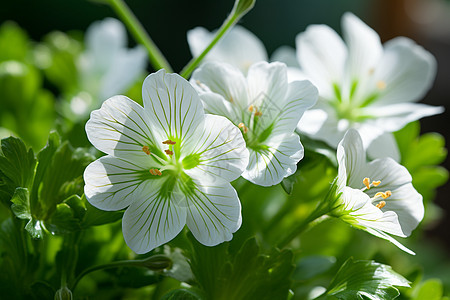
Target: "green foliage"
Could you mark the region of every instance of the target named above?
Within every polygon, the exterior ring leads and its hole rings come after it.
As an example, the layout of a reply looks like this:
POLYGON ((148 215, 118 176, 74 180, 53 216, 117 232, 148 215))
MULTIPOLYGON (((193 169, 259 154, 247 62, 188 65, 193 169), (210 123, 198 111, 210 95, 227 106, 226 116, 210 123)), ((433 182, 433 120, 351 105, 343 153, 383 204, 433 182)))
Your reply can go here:
POLYGON ((191 235, 190 240, 193 246, 192 250, 189 254, 191 257, 191 267, 196 279, 207 299, 284 299, 287 297, 290 285, 289 278, 294 268, 292 263, 293 255, 291 251, 287 250, 280 251, 273 249, 270 255, 265 255, 260 252, 260 248, 254 238, 247 240, 238 252, 234 254, 228 251, 228 246, 226 243, 210 248, 199 244, 191 235))
POLYGON ((440 280, 436 279, 429 279, 418 286, 415 290, 413 294, 412 300, 419 300, 423 299, 432 300, 441 300, 443 295, 443 288, 442 283, 440 280))
POLYGON ((330 284, 326 293, 341 299, 363 299, 363 296, 370 299, 377 300, 386 300, 395 299, 399 294, 399 290, 394 286, 409 287, 409 282, 400 275, 393 271, 392 267, 371 261, 355 261, 350 257, 342 266, 330 284))
POLYGON ((412 176, 414 186, 423 197, 425 202, 429 202, 434 198, 436 188, 447 182, 448 178, 448 170, 438 165, 444 161, 447 156, 447 151, 445 148, 445 141, 443 137, 436 133, 428 133, 420 136, 420 127, 419 122, 415 122, 409 124, 401 130, 395 133, 395 137, 397 141, 402 157, 401 163, 408 169, 412 176))

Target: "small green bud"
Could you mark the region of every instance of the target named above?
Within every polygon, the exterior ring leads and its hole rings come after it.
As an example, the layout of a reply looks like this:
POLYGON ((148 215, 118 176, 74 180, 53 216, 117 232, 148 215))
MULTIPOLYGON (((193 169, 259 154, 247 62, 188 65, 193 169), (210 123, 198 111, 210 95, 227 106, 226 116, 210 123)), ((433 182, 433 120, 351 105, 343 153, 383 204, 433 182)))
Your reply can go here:
POLYGON ((73 296, 72 297, 72 292, 66 287, 68 286, 63 286, 65 287, 61 287, 55 294, 54 300, 72 300, 73 296))

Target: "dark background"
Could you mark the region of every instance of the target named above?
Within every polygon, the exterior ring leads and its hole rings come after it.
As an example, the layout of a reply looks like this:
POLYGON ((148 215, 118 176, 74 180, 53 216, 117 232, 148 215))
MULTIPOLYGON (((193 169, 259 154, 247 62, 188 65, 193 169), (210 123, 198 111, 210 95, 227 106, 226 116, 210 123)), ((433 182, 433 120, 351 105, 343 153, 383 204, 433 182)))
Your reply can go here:
MULTIPOLYGON (((449 125, 450 116, 449 109, 450 81, 450 21, 450 4, 446 4, 447 12, 439 11, 434 18, 428 13, 417 5, 444 0, 303 0, 258 0, 255 7, 240 23, 257 35, 264 43, 270 55, 280 45, 289 45, 294 47, 295 36, 306 28, 308 24, 327 24, 340 32, 340 18, 345 11, 353 12, 379 33, 383 41, 401 35, 412 38, 434 54, 438 62, 438 72, 434 86, 422 102, 434 105, 441 105, 447 107, 446 113, 421 120, 422 132, 436 131, 444 135, 448 142, 450 138, 449 125), (427 17, 429 21, 419 20, 410 12, 415 10, 427 17)), ((176 71, 181 70, 191 57, 186 40, 186 31, 197 26, 203 26, 211 30, 219 27, 231 9, 234 0, 219 1, 153 0, 127 0, 128 4, 176 71)), ((114 12, 108 6, 83 0, 25 0, 7 1, 3 0, 0 6, 0 23, 6 20, 13 20, 26 30, 33 40, 38 41, 47 33, 54 30, 68 31, 77 30, 84 31, 92 22, 109 16, 116 17, 114 12)), ((450 184, 439 188, 436 201, 446 212, 441 222, 434 227, 427 229, 426 233, 429 237, 447 245, 450 250, 450 203, 447 196, 450 192, 450 184)), ((444 162, 445 168, 450 169, 450 159, 444 162)), ((135 43, 130 38, 130 46, 135 43)))

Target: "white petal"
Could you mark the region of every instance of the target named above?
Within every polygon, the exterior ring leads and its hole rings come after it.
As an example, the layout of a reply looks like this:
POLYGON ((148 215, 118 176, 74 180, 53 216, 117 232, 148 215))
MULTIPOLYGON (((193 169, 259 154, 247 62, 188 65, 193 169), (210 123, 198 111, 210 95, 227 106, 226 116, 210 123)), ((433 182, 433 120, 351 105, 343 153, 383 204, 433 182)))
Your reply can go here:
MULTIPOLYGON (((217 61, 229 63, 243 71, 246 72, 249 66, 258 61, 268 61, 267 53, 263 44, 253 33, 241 26, 236 26, 226 34, 205 57, 205 61, 217 61)), ((205 28, 198 27, 187 32, 188 42, 194 57, 196 57, 207 47, 214 37, 215 33, 209 33, 205 28)))
POLYGON ((308 81, 296 81, 289 83, 286 98, 282 106, 283 101, 278 101, 274 103, 275 108, 279 108, 279 116, 276 120, 275 127, 270 135, 274 136, 280 134, 291 133, 297 126, 305 111, 310 108, 316 103, 318 96, 317 88, 308 81))
POLYGON ((373 235, 391 242, 392 243, 400 249, 412 255, 415 255, 415 253, 409 249, 404 246, 396 240, 387 234, 379 230, 374 229, 370 228, 368 228, 364 230, 373 235))
POLYGON ((107 73, 103 76, 101 84, 99 97, 101 100, 106 99, 114 95, 125 93, 132 84, 137 80, 139 75, 145 71, 147 56, 146 50, 143 47, 139 46, 129 50, 124 48, 119 52, 111 63, 107 73))
POLYGON ((199 91, 199 94, 205 109, 205 113, 223 116, 227 117, 231 121, 236 124, 239 124, 242 118, 242 114, 241 110, 238 106, 233 104, 229 101, 225 100, 223 96, 219 94, 211 92, 205 92, 199 91))
POLYGON ((286 99, 286 95, 288 87, 287 74, 287 68, 285 64, 276 62, 273 63, 262 62, 252 65, 249 69, 247 79, 249 95, 248 102, 249 105, 254 104, 258 109, 262 106, 269 104, 272 106, 275 105, 284 106, 286 99))
POLYGON ((294 133, 283 136, 277 136, 270 139, 265 142, 268 148, 263 150, 262 149, 257 151, 249 148, 250 156, 249 163, 247 168, 241 176, 255 184, 263 186, 271 186, 280 183, 283 178, 293 174, 296 170, 296 164, 303 158, 304 150, 298 135, 294 133))
POLYGON ((395 138, 392 133, 384 133, 370 143, 367 149, 367 153, 370 158, 373 159, 388 157, 390 157, 399 163, 400 159, 400 152, 395 138))
POLYGON ((347 56, 347 50, 345 45, 336 32, 329 27, 324 25, 309 25, 305 32, 301 33, 296 37, 297 53, 298 58, 301 68, 309 77, 309 79, 318 87, 320 95, 328 99, 334 98, 333 82, 339 84, 342 80, 344 69, 345 60, 347 56))
POLYGON ((159 246, 173 239, 182 229, 186 223, 186 208, 178 205, 180 201, 179 197, 184 197, 180 194, 174 192, 168 199, 160 195, 160 187, 162 178, 157 181, 148 180, 136 190, 133 194, 134 201, 124 213, 122 224, 123 235, 128 246, 135 252, 139 254, 146 253, 159 246))
POLYGON ((353 129, 349 129, 345 135, 343 139, 339 144, 337 152, 337 157, 339 164, 345 163, 345 169, 347 173, 348 186, 355 188, 363 188, 363 179, 369 175, 363 174, 363 169, 366 164, 366 157, 361 138, 358 132, 353 129))
POLYGON ((383 89, 378 91, 377 105, 383 105, 396 103, 417 101, 421 99, 430 88, 436 74, 436 60, 431 54, 413 41, 407 38, 399 37, 386 43, 384 54, 374 74, 375 79, 374 86, 381 82, 383 85, 383 89))
POLYGON ((136 164, 117 158, 107 155, 93 162, 85 169, 84 176, 85 186, 84 191, 87 199, 92 205, 100 209, 109 211, 122 209, 130 205, 133 201, 132 193, 143 182, 143 178, 151 167, 149 159, 146 166, 143 160, 143 164, 136 164))
POLYGON ((240 130, 227 119, 225 117, 212 115, 206 115, 204 128, 199 128, 198 133, 189 146, 189 154, 200 154, 200 161, 199 165, 191 169, 185 170, 186 174, 195 179, 208 182, 213 182, 223 180, 229 182, 238 178, 247 166, 249 154, 240 130))
POLYGON ((107 18, 102 21, 97 21, 90 25, 86 32, 86 41, 87 51, 95 58, 93 62, 96 66, 96 68, 102 70, 109 67, 117 53, 120 49, 125 48, 127 43, 126 30, 123 24, 118 20, 111 18, 107 18))
POLYGON ((242 109, 246 109, 248 105, 246 85, 246 80, 242 72, 233 66, 225 63, 214 62, 210 62, 204 64, 195 71, 192 76, 191 83, 199 92, 213 92, 223 96, 225 100, 238 105, 242 109))
POLYGON ((393 132, 401 129, 409 123, 420 119, 424 117, 439 114, 444 111, 444 107, 439 107, 416 103, 400 103, 398 104, 373 107, 367 107, 366 111, 370 115, 375 118, 368 121, 369 124, 384 131, 393 132))
POLYGON ((272 62, 276 61, 285 63, 288 67, 290 67, 299 68, 300 66, 297 59, 296 50, 293 48, 289 46, 282 46, 278 48, 273 52, 273 53, 270 60, 272 62))
POLYGON ((89 120, 86 125, 86 131, 89 141, 99 150, 111 155, 133 161, 139 161, 148 159, 148 156, 141 150, 144 145, 150 146, 154 144, 154 138, 151 130, 149 126, 151 122, 143 108, 141 106, 125 96, 116 96, 107 100, 102 104, 101 108, 92 112, 89 120))
MULTIPOLYGON (((412 179, 411 176, 406 168, 396 162, 391 158, 383 158, 381 159, 377 159, 364 166, 360 167, 365 174, 367 174, 366 177, 370 177, 371 180, 381 180, 381 184, 376 188, 370 189, 370 192, 375 193, 379 191, 393 190, 395 188, 405 184, 411 183, 412 179)), ((355 188, 359 186, 354 186, 350 185, 355 188)))
POLYGON ((157 72, 149 75, 145 80, 143 84, 143 95, 144 107, 149 116, 150 120, 153 125, 157 129, 155 133, 159 134, 158 138, 162 142, 168 139, 174 139, 183 142, 190 139, 198 126, 201 126, 204 120, 204 112, 202 104, 197 92, 194 89, 187 81, 177 74, 166 74, 165 70, 162 69, 157 72))
POLYGON ((342 21, 343 35, 348 47, 348 56, 346 64, 346 77, 347 83, 343 86, 349 89, 342 92, 349 95, 352 84, 355 80, 358 81, 359 91, 356 93, 365 93, 365 88, 368 78, 374 71, 378 64, 383 51, 382 45, 379 36, 374 30, 369 27, 353 14, 348 12, 343 15, 342 21))
POLYGON ((197 189, 194 195, 188 196, 187 201, 187 225, 196 239, 201 243, 207 246, 213 246, 232 239, 232 234, 238 230, 242 222, 241 215, 241 205, 236 192, 232 186, 228 183, 223 182, 221 183, 217 182, 210 185, 194 180, 197 189))

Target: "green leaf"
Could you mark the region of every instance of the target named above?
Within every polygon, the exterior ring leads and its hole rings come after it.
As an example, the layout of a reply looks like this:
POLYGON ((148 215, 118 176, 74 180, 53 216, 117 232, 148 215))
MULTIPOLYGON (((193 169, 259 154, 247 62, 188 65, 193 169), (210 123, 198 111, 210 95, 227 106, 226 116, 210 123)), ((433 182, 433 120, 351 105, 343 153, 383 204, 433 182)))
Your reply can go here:
POLYGON ((298 262, 292 278, 295 280, 306 280, 311 279, 318 275, 322 274, 331 269, 331 267, 336 263, 336 258, 331 256, 317 255, 311 255, 313 256, 304 257, 298 262))
POLYGON ((202 296, 195 292, 187 289, 175 289, 177 290, 173 290, 166 294, 160 299, 162 300, 194 300, 205 299, 202 296))
POLYGON ((420 300, 424 299, 431 300, 441 300, 443 295, 443 287, 442 282, 438 279, 429 279, 421 284, 414 292, 412 298, 412 300, 420 300))
POLYGON ((29 194, 28 189, 20 187, 16 189, 14 194, 11 200, 12 203, 11 208, 14 214, 19 218, 28 220, 32 218, 30 210, 29 194))
POLYGON ((399 290, 394 286, 409 287, 409 282, 400 275, 393 271, 392 267, 371 261, 355 261, 350 257, 341 267, 330 284, 327 290, 327 295, 332 295, 340 299, 362 299, 364 296, 370 299, 377 300, 388 300, 395 299, 399 294, 399 290))
POLYGON ((4 22, 0 28, 0 61, 11 60, 16 60, 23 61, 26 57, 29 50, 29 42, 27 34, 16 24, 12 22, 4 22))
POLYGON ((296 173, 295 173, 291 175, 287 177, 286 177, 282 180, 281 185, 283 189, 287 194, 291 194, 295 184, 297 181, 296 177, 296 173))
POLYGON ((123 217, 123 211, 104 211, 92 206, 86 199, 84 194, 82 197, 84 203, 86 207, 86 212, 83 220, 81 224, 82 228, 87 228, 93 226, 97 226, 115 222, 119 220, 123 217))

